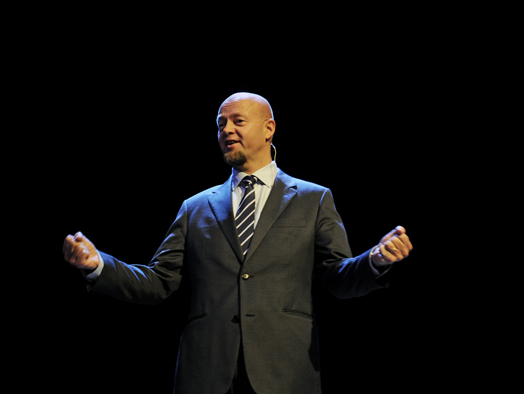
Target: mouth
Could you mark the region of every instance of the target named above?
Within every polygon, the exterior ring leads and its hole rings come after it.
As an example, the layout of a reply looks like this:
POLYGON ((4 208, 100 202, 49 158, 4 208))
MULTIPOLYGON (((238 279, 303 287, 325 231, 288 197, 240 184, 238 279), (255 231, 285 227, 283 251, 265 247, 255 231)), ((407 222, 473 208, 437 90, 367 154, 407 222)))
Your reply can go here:
POLYGON ((230 141, 225 141, 225 146, 226 148, 230 148, 237 144, 239 144, 239 141, 229 140, 230 141))

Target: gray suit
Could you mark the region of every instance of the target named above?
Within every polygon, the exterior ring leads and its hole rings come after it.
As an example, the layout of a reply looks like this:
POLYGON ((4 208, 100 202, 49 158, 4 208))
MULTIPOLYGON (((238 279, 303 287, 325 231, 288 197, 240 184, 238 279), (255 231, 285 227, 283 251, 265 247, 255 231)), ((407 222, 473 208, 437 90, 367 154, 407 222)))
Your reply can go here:
POLYGON ((320 384, 318 342, 311 297, 312 283, 314 276, 338 298, 361 296, 380 287, 368 260, 369 251, 353 259, 342 222, 335 208, 330 189, 293 178, 278 170, 277 178, 260 218, 247 255, 244 262, 238 239, 231 204, 231 178, 224 184, 205 191, 185 201, 168 233, 149 266, 127 265, 102 252, 105 268, 92 290, 123 300, 144 303, 158 303, 179 287, 182 277, 187 275, 191 282, 192 293, 190 315, 181 339, 177 366, 175 390, 177 394, 226 393, 230 386, 242 340, 248 376, 257 394, 317 394, 321 392, 320 384))

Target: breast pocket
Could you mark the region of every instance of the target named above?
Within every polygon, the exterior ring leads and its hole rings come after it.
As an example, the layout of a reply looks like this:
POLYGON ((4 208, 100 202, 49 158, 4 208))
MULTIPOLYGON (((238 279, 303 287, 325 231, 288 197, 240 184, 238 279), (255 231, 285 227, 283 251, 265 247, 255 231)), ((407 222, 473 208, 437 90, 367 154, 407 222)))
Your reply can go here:
POLYGON ((273 225, 273 227, 306 227, 307 225, 307 220, 305 219, 277 219, 273 225))

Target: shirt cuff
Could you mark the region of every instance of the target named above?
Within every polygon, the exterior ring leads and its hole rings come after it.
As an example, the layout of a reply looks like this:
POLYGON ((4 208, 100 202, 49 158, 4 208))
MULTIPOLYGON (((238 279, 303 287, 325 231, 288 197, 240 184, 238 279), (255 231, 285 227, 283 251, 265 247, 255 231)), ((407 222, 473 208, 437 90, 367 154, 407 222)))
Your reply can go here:
POLYGON ((83 274, 86 279, 90 282, 96 282, 96 281, 99 277, 104 267, 104 262, 99 252, 97 251, 99 259, 100 262, 98 267, 92 272, 88 274, 88 271, 82 271, 83 274))
POLYGON ((380 274, 380 273, 374 265, 372 261, 372 256, 374 252, 377 247, 378 246, 376 246, 372 248, 368 256, 368 260, 372 271, 375 276, 381 275, 380 274))
POLYGON ((373 274, 378 277, 390 270, 393 264, 392 264, 385 266, 377 267, 373 264, 372 260, 372 256, 377 247, 376 245, 374 248, 372 248, 369 254, 368 258, 371 269, 373 274))

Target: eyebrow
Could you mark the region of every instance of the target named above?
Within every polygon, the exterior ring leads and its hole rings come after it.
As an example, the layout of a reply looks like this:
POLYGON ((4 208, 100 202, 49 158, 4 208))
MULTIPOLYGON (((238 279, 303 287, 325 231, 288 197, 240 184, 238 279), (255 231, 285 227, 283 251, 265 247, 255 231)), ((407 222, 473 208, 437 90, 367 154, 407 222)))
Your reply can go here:
MULTIPOLYGON (((231 118, 242 117, 246 118, 248 117, 244 114, 238 113, 234 113, 228 116, 231 118)), ((217 115, 216 122, 218 123, 220 119, 226 119, 226 117, 222 115, 218 114, 220 115, 217 115)))

